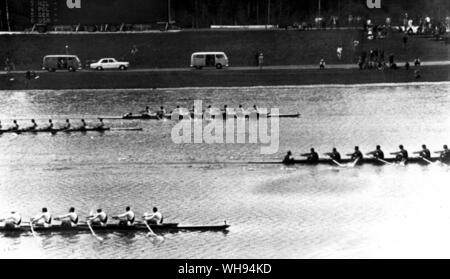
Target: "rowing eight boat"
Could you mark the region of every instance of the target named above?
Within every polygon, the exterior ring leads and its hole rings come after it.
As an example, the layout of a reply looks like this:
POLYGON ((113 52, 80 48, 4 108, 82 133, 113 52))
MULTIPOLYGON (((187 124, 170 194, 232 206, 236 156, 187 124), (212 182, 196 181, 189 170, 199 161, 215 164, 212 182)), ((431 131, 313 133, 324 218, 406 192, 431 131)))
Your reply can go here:
MULTIPOLYGON (((187 232, 196 231, 225 231, 231 226, 226 224, 213 226, 181 226, 177 223, 166 223, 168 224, 154 225, 149 225, 154 232, 166 233, 173 233, 183 231, 187 232)), ((35 233, 89 233, 90 231, 88 224, 81 224, 75 227, 58 225, 54 225, 50 227, 43 227, 33 226, 35 233)), ((144 224, 137 224, 133 226, 124 226, 116 224, 109 224, 105 227, 92 225, 92 228, 98 233, 102 233, 121 232, 125 233, 129 232, 148 232, 148 227, 144 224)), ((16 234, 29 233, 31 229, 29 225, 25 225, 18 228, 8 227, 0 227, 0 233, 12 233, 16 234)))
MULTIPOLYGON (((274 164, 297 165, 329 165, 336 166, 332 159, 320 159, 315 162, 306 160, 305 158, 300 160, 294 160, 287 162, 248 162, 251 164, 274 164)), ((365 158, 358 161, 357 165, 366 165, 364 164, 370 165, 381 166, 387 163, 394 164, 399 163, 396 158, 385 158, 384 160, 380 160, 375 158, 365 158)), ((414 158, 409 158, 406 164, 410 164, 429 165, 431 161, 432 163, 436 162, 440 162, 440 158, 437 157, 429 159, 428 162, 419 156, 414 158)), ((349 164, 353 163, 353 160, 349 159, 343 159, 338 163, 343 164, 349 164)))
POLYGON ((82 129, 52 129, 30 130, 0 130, 0 134, 23 134, 30 133, 28 134, 45 133, 49 133, 53 134, 60 133, 75 133, 96 132, 100 132, 100 133, 108 131, 141 131, 144 129, 140 128, 86 128, 82 129))
MULTIPOLYGON (((175 114, 165 114, 164 116, 156 114, 127 115, 120 117, 113 118, 104 117, 104 119, 110 119, 133 120, 151 120, 172 119, 172 115, 176 119, 181 120, 185 118, 183 115, 175 114)), ((299 118, 301 114, 297 113, 298 114, 282 114, 275 116, 276 115, 266 114, 268 115, 256 114, 255 117, 258 118, 264 116, 268 118, 276 117, 281 118, 299 118)), ((201 114, 197 114, 191 113, 188 118, 208 118, 201 114)), ((235 115, 226 115, 225 113, 222 115, 223 119, 232 118, 239 118, 235 115)), ((245 115, 245 119, 250 119, 250 115, 245 115)), ((211 115, 210 119, 214 119, 216 117, 213 115, 211 115)))

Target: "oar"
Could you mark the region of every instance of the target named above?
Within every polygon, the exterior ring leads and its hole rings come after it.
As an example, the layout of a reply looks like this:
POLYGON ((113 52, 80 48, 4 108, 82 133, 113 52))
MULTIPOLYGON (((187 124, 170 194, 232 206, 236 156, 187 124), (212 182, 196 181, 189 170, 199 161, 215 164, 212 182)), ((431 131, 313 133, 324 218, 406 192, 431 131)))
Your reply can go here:
POLYGON ((339 166, 340 167, 344 167, 344 165, 340 164, 340 163, 333 159, 332 158, 332 162, 339 166))
POLYGON ((422 159, 429 164, 435 164, 435 163, 431 161, 426 158, 421 156, 421 160, 422 159))
POLYGON ((35 239, 37 239, 37 237, 34 230, 33 223, 32 219, 30 219, 30 227, 32 234, 35 239))
POLYGON ((105 240, 97 235, 96 234, 91 226, 90 221, 85 222, 87 223, 87 225, 91 232, 94 237, 101 242, 102 242, 105 240))
POLYGON ((141 131, 144 129, 142 128, 110 128, 111 131, 141 131))
POLYGON ((387 165, 393 165, 395 164, 391 163, 379 158, 375 158, 379 161, 382 162, 387 165))
POLYGON ((147 235, 148 236, 157 236, 153 231, 146 221, 144 220, 143 222, 146 226, 148 228, 149 232, 147 235))

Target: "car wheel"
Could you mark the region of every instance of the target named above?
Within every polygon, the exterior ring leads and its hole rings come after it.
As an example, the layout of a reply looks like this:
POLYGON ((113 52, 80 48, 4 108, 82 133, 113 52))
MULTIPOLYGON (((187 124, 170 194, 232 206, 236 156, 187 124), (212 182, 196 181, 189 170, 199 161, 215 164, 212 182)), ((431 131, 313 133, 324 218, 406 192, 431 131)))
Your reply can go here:
POLYGON ((96 70, 101 71, 103 70, 103 67, 99 66, 96 68, 96 70))
POLYGON ((216 63, 216 69, 222 69, 222 64, 218 63, 217 65, 216 63))
POLYGON ((126 70, 126 67, 123 65, 122 65, 118 68, 121 70, 126 70))
POLYGON ((202 66, 196 66, 195 67, 197 70, 201 70, 202 68, 202 66))
POLYGON ((48 72, 54 72, 57 70, 53 68, 48 68, 48 72))

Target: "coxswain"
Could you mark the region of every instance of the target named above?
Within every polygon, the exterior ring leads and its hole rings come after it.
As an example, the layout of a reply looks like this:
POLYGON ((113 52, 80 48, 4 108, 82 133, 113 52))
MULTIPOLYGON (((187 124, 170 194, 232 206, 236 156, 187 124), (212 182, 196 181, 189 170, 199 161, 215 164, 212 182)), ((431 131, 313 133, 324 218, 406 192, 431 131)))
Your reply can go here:
POLYGON ((332 152, 323 154, 328 156, 333 160, 337 162, 340 162, 341 160, 341 156, 339 152, 338 152, 336 148, 334 148, 333 147, 332 152))
POLYGON ((377 145, 376 148, 376 150, 368 153, 365 155, 370 155, 377 159, 384 159, 384 153, 381 149, 380 145, 377 145))
POLYGON ((101 209, 97 209, 97 210, 96 214, 91 215, 87 217, 88 222, 89 222, 94 225, 104 227, 106 227, 108 219, 108 217, 106 213, 101 209))
POLYGON ((286 165, 289 165, 294 164, 294 160, 295 160, 293 156, 291 151, 288 151, 285 157, 284 158, 282 163, 286 165))
POLYGON ((408 160, 408 152, 404 149, 403 145, 400 145, 399 147, 400 151, 396 152, 390 153, 392 155, 396 155, 396 159, 398 162, 402 162, 406 163, 408 160))
POLYGON ((76 227, 78 224, 78 219, 79 221, 78 215, 75 211, 75 209, 76 208, 72 207, 69 209, 69 213, 58 217, 55 217, 55 220, 62 221, 62 226, 72 227, 76 227))
POLYGON ((147 223, 153 225, 162 224, 163 222, 163 218, 162 214, 158 211, 157 207, 153 207, 153 213, 144 213, 143 218, 147 223))
POLYGON ((421 151, 413 152, 413 154, 419 154, 419 156, 425 159, 430 160, 431 158, 431 153, 430 151, 425 144, 423 146, 422 144, 422 149, 421 151))
POLYGON ((52 215, 48 212, 47 208, 42 208, 42 213, 35 217, 36 218, 31 219, 32 224, 35 224, 39 226, 47 227, 51 227, 52 223, 52 215))
POLYGON ((449 164, 450 162, 450 150, 449 150, 447 145, 444 145, 443 148, 445 150, 441 151, 434 152, 440 154, 440 159, 442 163, 449 164))
POLYGON ((359 149, 359 147, 357 146, 355 146, 354 151, 353 153, 349 154, 346 155, 351 157, 351 160, 355 161, 357 160, 361 160, 363 159, 363 155, 359 149))
POLYGON ((124 226, 132 226, 134 223, 135 219, 135 215, 134 213, 129 206, 127 207, 126 208, 126 212, 122 214, 115 216, 113 216, 113 219, 117 219, 120 220, 119 223, 119 225, 124 226))
POLYGON ((319 157, 318 153, 313 149, 315 148, 311 148, 310 151, 310 153, 302 154, 301 155, 301 156, 306 157, 307 157, 306 161, 313 163, 317 163, 319 161, 319 157))
POLYGON ((12 211, 6 218, 2 219, 0 219, 0 223, 1 222, 5 223, 4 227, 7 228, 20 228, 21 222, 22 222, 22 218, 18 212, 12 211))

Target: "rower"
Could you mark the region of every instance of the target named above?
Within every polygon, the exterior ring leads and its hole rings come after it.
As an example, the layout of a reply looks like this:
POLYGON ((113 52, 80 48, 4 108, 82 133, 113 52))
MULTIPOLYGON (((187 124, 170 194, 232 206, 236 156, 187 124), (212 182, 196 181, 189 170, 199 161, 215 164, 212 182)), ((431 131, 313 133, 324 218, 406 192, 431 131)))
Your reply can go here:
POLYGON ((301 156, 306 157, 307 157, 306 161, 313 163, 318 163, 319 159, 319 156, 317 152, 316 153, 313 147, 312 149, 311 147, 310 152, 311 153, 301 154, 301 156))
POLYGON ((337 162, 340 162, 341 160, 341 156, 339 152, 338 152, 336 148, 333 148, 331 153, 327 153, 323 154, 328 156, 333 160, 337 162))
POLYGON ((97 129, 102 129, 106 126, 105 125, 102 118, 99 118, 99 126, 98 124, 97 129))
POLYGON ((440 154, 440 158, 441 162, 446 163, 444 164, 449 164, 450 162, 450 150, 449 150, 447 145, 444 145, 443 148, 445 150, 441 151, 434 152, 440 154))
POLYGON ((151 110, 150 110, 149 106, 146 106, 145 110, 142 112, 142 114, 149 115, 151 114, 151 110))
POLYGON ((69 209, 69 213, 55 218, 55 220, 63 221, 62 222, 62 226, 67 227, 76 227, 78 224, 78 215, 75 211, 75 209, 76 208, 72 207, 69 209))
POLYGON ((157 207, 153 207, 153 213, 149 214, 150 213, 144 213, 143 218, 147 223, 147 224, 152 225, 162 224, 163 222, 163 218, 162 214, 158 211, 157 207))
POLYGON ((63 129, 68 130, 71 128, 71 124, 69 119, 66 119, 65 126, 64 125, 63 129))
POLYGON ((162 106, 161 106, 159 111, 157 111, 157 116, 159 119, 163 119, 165 117, 166 113, 166 109, 162 106))
POLYGON ((295 160, 293 156, 291 151, 288 151, 282 163, 286 165, 289 165, 294 164, 294 160, 295 160))
POLYGON ((422 144, 422 149, 421 151, 413 152, 413 154, 419 154, 419 156, 425 159, 426 159, 430 160, 431 158, 431 153, 430 151, 425 144, 423 146, 422 144))
POLYGON ((97 213, 93 215, 91 215, 87 217, 88 222, 93 223, 91 224, 99 226, 103 227, 106 227, 107 225, 108 218, 106 213, 101 210, 103 209, 97 209, 97 213))
POLYGON ((132 226, 134 223, 135 219, 135 215, 134 213, 129 206, 127 207, 126 208, 126 212, 122 214, 115 216, 113 216, 113 219, 117 219, 120 220, 119 223, 120 226, 132 226))
POLYGON ((16 120, 13 120, 13 126, 8 130, 15 131, 19 130, 19 126, 16 120))
POLYGON ((81 130, 85 130, 87 127, 87 125, 84 119, 81 119, 81 123, 82 123, 80 128, 81 130))
POLYGON ((54 126, 52 121, 53 120, 49 119, 49 124, 47 128, 48 129, 50 130, 53 129, 54 126))
POLYGON ((399 147, 400 151, 396 152, 390 153, 392 155, 396 155, 396 159, 398 162, 402 162, 406 163, 408 159, 408 152, 404 149, 403 145, 400 145, 399 147))
POLYGON ((10 215, 3 219, 0 219, 0 222, 4 222, 5 223, 4 227, 7 228, 20 228, 21 220, 22 222, 22 217, 17 212, 13 211, 10 214, 10 215))
POLYGON ((247 112, 243 107, 242 105, 239 105, 238 110, 237 108, 236 115, 239 117, 245 117, 247 116, 247 112))
POLYGON ((0 131, 2 129, 2 125, 0 120, 0 131))
POLYGON ((370 155, 377 159, 384 159, 384 153, 381 149, 380 145, 377 145, 376 148, 376 150, 368 153, 365 155, 370 155))
POLYGON ((350 156, 352 161, 360 160, 363 159, 363 155, 359 149, 359 147, 357 146, 355 146, 354 151, 352 154, 347 154, 347 156, 350 156))
POLYGON ((36 130, 37 129, 37 125, 34 119, 31 119, 31 121, 32 125, 27 129, 31 130, 36 130))
POLYGON ((35 224, 39 226, 47 227, 51 227, 52 219, 52 215, 48 212, 47 208, 42 208, 42 213, 35 217, 36 218, 31 219, 32 224, 35 224))

